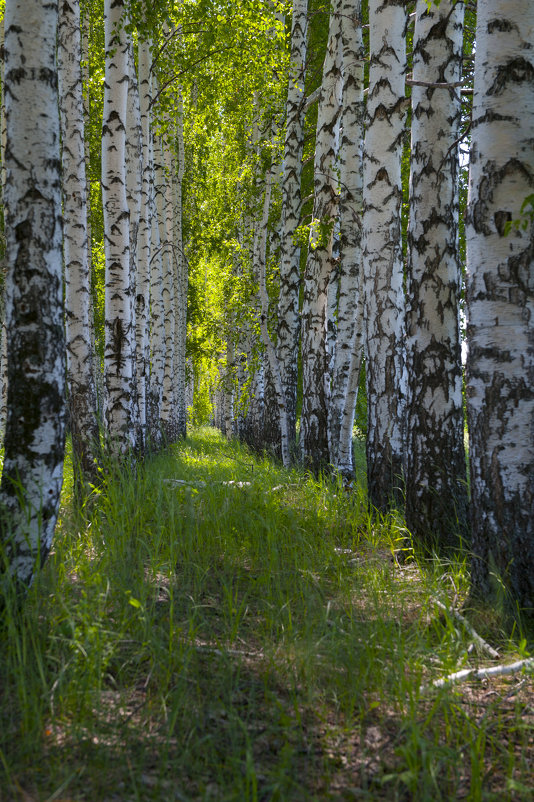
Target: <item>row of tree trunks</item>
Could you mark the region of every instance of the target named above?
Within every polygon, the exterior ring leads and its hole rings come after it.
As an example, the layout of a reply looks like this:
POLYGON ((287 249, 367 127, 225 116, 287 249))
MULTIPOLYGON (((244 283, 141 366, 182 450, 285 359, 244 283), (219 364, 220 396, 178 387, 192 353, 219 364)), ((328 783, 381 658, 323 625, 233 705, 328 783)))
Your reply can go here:
POLYGON ((77 479, 85 478, 92 481, 96 480, 98 431, 97 411, 91 328, 90 260, 89 256, 87 184, 85 170, 85 130, 82 74, 80 57, 81 49, 80 12, 78 2, 67 2, 62 3, 58 32, 58 66, 62 148, 64 237, 63 252, 65 271, 65 325, 67 356, 67 378, 70 426, 72 439, 73 457, 77 479))
MULTIPOLYGON (((30 582, 36 565, 45 559, 51 544, 61 484, 65 428, 64 394, 66 385, 77 489, 98 476, 99 438, 91 299, 91 272, 83 85, 79 3, 67 1, 59 8, 53 4, 44 9, 32 0, 9 4, 5 17, 5 135, 2 164, 8 262, 5 326, 7 351, 5 358, 8 413, 5 428, 5 458, 0 495, 2 540, 11 572, 23 583, 30 582), (63 313, 65 317, 66 344, 63 337, 63 313), (63 306, 63 262, 65 299, 63 306)), ((148 420, 149 308, 156 322, 164 320, 161 298, 161 268, 152 253, 154 193, 150 95, 150 56, 148 43, 140 40, 139 69, 144 81, 140 98, 124 3, 104 3, 105 50, 104 117, 102 131, 102 185, 106 263, 104 377, 104 419, 109 441, 114 453, 141 452, 146 441, 148 420)), ((185 431, 185 321, 187 273, 181 266, 174 277, 180 300, 181 331, 170 351, 178 355, 174 366, 183 390, 174 389, 182 435, 185 431)), ((159 350, 152 350, 154 382, 161 389, 158 373, 166 353, 158 331, 153 340, 159 350)), ((180 193, 176 194, 174 211, 175 240, 182 254, 180 193)), ((179 126, 180 159, 175 172, 180 183, 184 172, 183 131, 179 126)), ((152 406, 154 429, 159 432, 159 398, 152 406)))
MULTIPOLYGON (((304 278, 302 340, 304 397, 301 438, 303 458, 316 472, 329 462, 348 463, 346 436, 351 418, 361 349, 358 340, 360 294, 363 307, 368 401, 368 477, 371 505, 383 510, 398 495, 399 479, 406 476, 409 527, 420 540, 435 538, 443 548, 456 543, 447 530, 464 523, 465 508, 460 358, 458 330, 457 161, 462 4, 442 0, 438 7, 419 1, 416 8, 410 209, 407 270, 404 276, 400 231, 402 187, 400 170, 404 124, 405 6, 398 0, 370 1, 370 75, 361 188, 357 136, 361 106, 361 53, 358 5, 337 0, 332 13, 318 117, 312 237, 304 278), (341 157, 337 164, 341 48, 343 52, 346 106, 341 157), (339 242, 334 225, 338 167, 343 179, 339 242), (358 285, 359 233, 353 229, 363 209, 361 291, 358 285), (332 364, 336 402, 329 399, 332 364), (337 246, 344 264, 334 272, 337 246), (342 413, 337 397, 345 394, 342 413)), ((85 403, 94 409, 91 369, 91 328, 84 299, 89 299, 86 193, 80 71, 71 69, 70 48, 79 55, 79 19, 67 2, 57 41, 58 5, 8 1, 5 18, 5 194, 7 265, 8 408, 0 502, 2 541, 11 572, 26 584, 50 548, 59 500, 65 431, 62 248, 66 265, 68 372, 75 451, 88 472, 95 463, 83 418, 85 403), (56 40, 61 64, 64 209, 71 219, 62 233, 56 40)), ((528 209, 534 196, 532 6, 527 0, 486 0, 478 6, 468 228, 468 345, 467 388, 472 498, 473 591, 498 603, 504 588, 508 607, 534 614, 534 490, 533 221, 528 209)), ((146 429, 146 391, 141 415, 138 365, 146 381, 149 362, 145 340, 135 333, 136 312, 151 309, 153 382, 168 432, 182 431, 182 379, 173 374, 185 367, 185 315, 176 323, 177 296, 184 288, 182 233, 170 210, 181 207, 181 189, 169 177, 183 178, 183 138, 178 130, 179 166, 173 167, 169 140, 159 157, 166 184, 158 188, 163 207, 158 223, 150 177, 151 153, 143 144, 143 105, 139 99, 123 2, 105 1, 106 58, 102 164, 106 265, 105 382, 104 412, 109 436, 118 454, 140 448, 136 422, 146 429), (146 289, 148 269, 139 272, 138 230, 145 223, 139 239, 150 265, 153 293, 146 289)), ((285 346, 280 346, 281 376, 268 326, 268 300, 265 282, 268 192, 261 227, 256 233, 262 302, 261 322, 270 362, 270 380, 252 328, 244 332, 246 362, 255 366, 246 424, 251 442, 260 446, 270 381, 274 381, 281 411, 292 391, 285 346)), ((294 304, 294 264, 283 279, 294 304)), ((288 227, 283 234, 283 254, 289 254, 288 227)), ((284 462, 288 460, 287 425, 285 429, 284 462)))

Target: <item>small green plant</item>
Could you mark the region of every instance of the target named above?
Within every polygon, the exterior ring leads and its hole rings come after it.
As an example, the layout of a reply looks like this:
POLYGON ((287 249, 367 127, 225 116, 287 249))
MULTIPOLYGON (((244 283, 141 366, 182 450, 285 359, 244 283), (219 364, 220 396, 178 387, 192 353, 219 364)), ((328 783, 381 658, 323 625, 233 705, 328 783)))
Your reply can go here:
POLYGON ((509 236, 514 231, 526 231, 532 223, 534 219, 534 193, 525 198, 521 206, 520 213, 520 217, 515 219, 507 219, 504 226, 504 235, 509 236))

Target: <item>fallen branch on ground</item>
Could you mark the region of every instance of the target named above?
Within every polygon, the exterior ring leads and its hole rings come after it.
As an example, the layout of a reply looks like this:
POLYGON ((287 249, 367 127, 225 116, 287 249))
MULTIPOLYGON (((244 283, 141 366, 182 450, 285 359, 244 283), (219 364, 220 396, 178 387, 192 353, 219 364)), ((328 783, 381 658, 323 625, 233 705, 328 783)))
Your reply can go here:
POLYGON ((434 604, 444 611, 452 614, 457 620, 461 622, 464 627, 469 633, 473 639, 483 651, 487 652, 492 658, 497 659, 499 658, 499 653, 478 634, 464 616, 463 616, 453 608, 450 609, 437 599, 433 599, 434 604))
POLYGON ((442 687, 446 685, 458 683, 470 679, 482 679, 497 676, 503 676, 517 673, 524 668, 534 667, 534 658, 528 658, 514 663, 482 668, 465 669, 436 680, 428 685, 424 685, 420 687, 420 693, 432 688, 442 687))

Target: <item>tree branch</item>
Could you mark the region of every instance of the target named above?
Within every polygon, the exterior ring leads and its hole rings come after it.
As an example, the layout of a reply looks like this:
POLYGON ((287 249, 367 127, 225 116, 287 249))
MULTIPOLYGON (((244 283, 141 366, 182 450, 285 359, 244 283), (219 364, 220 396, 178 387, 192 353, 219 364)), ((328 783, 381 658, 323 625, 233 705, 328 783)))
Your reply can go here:
POLYGON ((450 609, 437 599, 433 599, 434 604, 447 613, 451 613, 457 620, 461 622, 464 627, 469 633, 474 641, 478 644, 481 649, 489 654, 491 658, 498 659, 500 654, 478 634, 464 616, 463 616, 453 608, 450 609))
POLYGON ((434 681, 428 685, 424 685, 420 687, 420 691, 423 692, 435 687, 443 687, 447 685, 461 682, 470 679, 482 679, 497 676, 503 676, 517 673, 524 668, 534 668, 534 658, 529 658, 510 664, 505 664, 491 667, 466 669, 459 671, 434 681))

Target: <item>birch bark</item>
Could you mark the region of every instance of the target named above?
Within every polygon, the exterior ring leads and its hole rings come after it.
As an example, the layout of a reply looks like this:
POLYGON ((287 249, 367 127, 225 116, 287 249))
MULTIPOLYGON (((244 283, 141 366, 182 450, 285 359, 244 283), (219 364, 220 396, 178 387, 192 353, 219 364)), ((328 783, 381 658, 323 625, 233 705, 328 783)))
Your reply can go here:
POLYGON ((534 126, 534 5, 528 0, 482 0, 478 5, 474 97, 467 232, 468 353, 466 389, 470 440, 472 552, 472 579, 474 592, 495 603, 503 600, 512 613, 522 610, 532 619, 534 613, 534 227, 532 218, 525 218, 525 227, 508 231, 507 222, 521 218, 522 202, 534 194, 534 150, 531 143, 534 126))
POLYGON ((185 170, 185 154, 183 104, 183 98, 181 88, 178 93, 176 127, 177 169, 175 178, 174 207, 174 242, 177 282, 176 315, 176 342, 175 346, 176 358, 176 420, 178 437, 186 437, 187 414, 186 409, 186 359, 187 313, 188 273, 183 241, 182 204, 182 189, 185 170))
POLYGON ((60 8, 58 35, 58 67, 61 127, 63 183, 63 253, 65 272, 65 322, 67 365, 68 404, 75 471, 78 479, 85 478, 93 482, 96 477, 96 450, 98 435, 95 386, 93 372, 93 354, 91 338, 91 289, 88 231, 87 184, 86 179, 84 113, 81 61, 82 54, 79 3, 75 0, 64 0, 60 8))
POLYGON ((161 416, 165 368, 165 311, 163 291, 163 267, 162 250, 155 198, 151 198, 151 226, 152 250, 150 272, 150 312, 151 316, 150 337, 151 368, 150 373, 149 413, 149 426, 151 439, 155 446, 160 446, 162 437, 161 416))
POLYGON ((151 99, 150 84, 150 43, 146 38, 140 38, 138 44, 139 102, 141 133, 141 199, 139 221, 139 230, 137 246, 137 272, 135 306, 136 340, 136 373, 140 423, 143 428, 145 441, 148 433, 149 415, 148 409, 150 352, 149 343, 150 272, 152 253, 152 233, 151 218, 153 187, 153 163, 151 149, 151 131, 150 108, 151 99))
MULTIPOLYGON (((5 313, 5 283, 2 288, 1 307, 0 340, 0 441, 3 441, 7 414, 7 335, 5 313)), ((0 59, 0 78, 1 86, 0 109, 0 182, 2 197, 2 203, 4 198, 6 173, 5 161, 6 139, 5 112, 5 104, 4 59, 0 59)), ((0 46, 3 53, 4 47, 4 17, 0 23, 0 46)), ((5 242, 2 249, 5 250, 5 242)))
POLYGON ((234 383, 235 361, 235 346, 232 329, 231 322, 229 328, 226 340, 227 344, 226 353, 226 369, 223 381, 223 387, 224 397, 223 404, 224 408, 223 417, 223 432, 227 439, 231 439, 234 432, 234 383))
POLYGON ((323 69, 323 76, 318 114, 314 170, 314 200, 312 229, 304 279, 302 317, 303 402, 301 418, 300 444, 302 461, 315 472, 329 463, 328 436, 328 372, 326 347, 328 282, 332 267, 332 233, 337 204, 338 183, 335 168, 337 152, 336 127, 339 116, 338 86, 340 67, 338 60, 340 32, 339 0, 331 11, 327 49, 323 69))
POLYGON ((269 302, 266 281, 267 252, 266 241, 274 165, 267 172, 262 218, 260 223, 256 263, 259 275, 260 319, 260 327, 263 344, 265 348, 271 375, 274 386, 275 396, 278 409, 278 417, 280 428, 280 438, 282 462, 285 468, 290 466, 290 455, 288 422, 286 406, 286 397, 282 383, 280 367, 275 348, 271 339, 268 327, 268 312, 269 302))
POLYGON ((8 345, 8 411, 4 444, 5 456, 0 491, 0 532, 10 572, 20 583, 29 583, 36 568, 44 562, 51 546, 58 510, 62 480, 65 431, 65 351, 63 327, 60 153, 56 52, 58 5, 53 2, 44 4, 35 0, 8 0, 5 12, 5 75, 6 147, 5 213, 8 262, 6 313, 8 345))
POLYGON ((165 346, 164 352, 165 356, 162 399, 160 415, 164 433, 168 440, 172 442, 176 439, 174 400, 174 375, 175 339, 174 335, 175 321, 175 276, 173 246, 173 230, 172 219, 173 213, 169 146, 164 137, 158 137, 156 172, 156 202, 158 215, 163 271, 162 290, 164 314, 165 346))
POLYGON ((129 222, 130 260, 130 278, 131 284, 130 297, 132 328, 131 346, 132 350, 131 354, 133 378, 131 391, 132 399, 132 420, 134 427, 134 448, 139 453, 144 449, 146 414, 143 380, 137 374, 137 367, 141 360, 137 353, 137 342, 140 337, 138 332, 139 326, 136 315, 137 307, 137 285, 139 274, 139 259, 138 246, 142 201, 142 130, 139 85, 137 78, 133 47, 130 41, 128 48, 128 92, 126 122, 126 192, 130 218, 129 222))
MULTIPOLYGON (((419 542, 442 549, 457 545, 459 532, 465 534, 467 507, 467 491, 463 435, 464 429, 459 302, 461 287, 461 270, 458 247, 459 200, 458 195, 459 159, 457 142, 461 120, 460 90, 412 86, 412 125, 407 275, 406 350, 407 383, 406 524, 419 542)), ((459 82, 461 78, 463 47, 463 2, 444 0, 437 6, 418 0, 416 8, 412 80, 430 83, 459 82)))
POLYGON ((130 215, 126 192, 126 121, 129 79, 128 74, 128 44, 124 26, 126 19, 124 0, 104 0, 105 58, 104 107, 102 136, 102 187, 106 265, 105 274, 105 349, 104 353, 105 395, 104 411, 107 428, 113 449, 119 453, 125 453, 135 445, 132 415, 132 386, 133 376, 132 353, 132 320, 129 225, 130 215))
POLYGON ((363 287, 368 415, 367 452, 367 478, 370 503, 378 509, 386 509, 394 497, 400 497, 399 487, 403 471, 403 438, 406 386, 403 364, 404 314, 403 268, 401 229, 402 184, 401 177, 402 139, 406 116, 405 81, 405 42, 406 12, 403 0, 369 0, 370 46, 369 90, 367 104, 367 128, 364 145, 363 256, 363 287))
POLYGON ((300 246, 295 233, 300 221, 301 201, 301 184, 304 114, 304 87, 307 46, 307 0, 294 0, 292 18, 290 68, 286 108, 286 120, 282 185, 282 207, 280 277, 280 290, 278 308, 278 337, 277 348, 286 400, 288 424, 288 433, 291 443, 296 441, 297 368, 300 326, 299 309, 300 267, 300 246))
POLYGON ((341 31, 343 51, 343 95, 341 125, 342 131, 339 160, 340 168, 340 195, 339 210, 340 220, 339 297, 337 315, 337 336, 329 414, 329 442, 331 463, 347 474, 352 474, 352 424, 349 431, 348 419, 354 419, 361 353, 361 309, 360 286, 361 261, 362 197, 363 192, 362 157, 364 111, 364 49, 361 24, 361 5, 359 0, 343 0, 341 11, 341 31), (351 441, 341 445, 342 422, 346 418, 343 435, 351 441), (339 455, 343 447, 343 458, 339 455))

